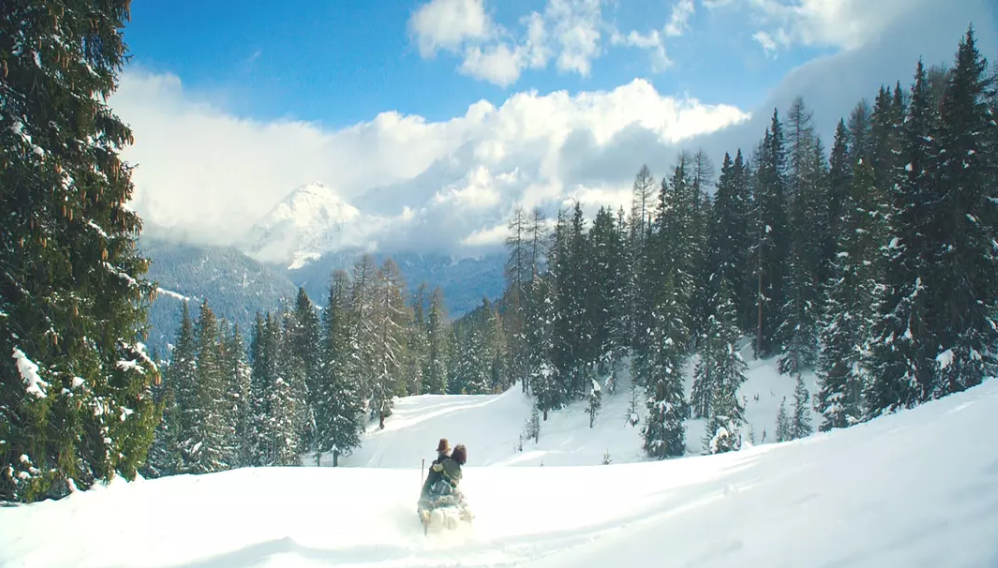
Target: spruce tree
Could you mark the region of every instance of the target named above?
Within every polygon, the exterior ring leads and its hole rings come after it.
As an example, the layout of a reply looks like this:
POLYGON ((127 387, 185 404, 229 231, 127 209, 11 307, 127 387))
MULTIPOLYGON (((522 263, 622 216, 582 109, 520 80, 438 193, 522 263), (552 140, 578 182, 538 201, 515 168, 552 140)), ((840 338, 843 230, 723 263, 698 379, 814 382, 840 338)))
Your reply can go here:
POLYGON ((821 210, 826 193, 825 184, 827 177, 820 140, 813 134, 812 115, 798 96, 791 107, 787 120, 789 168, 788 185, 790 236, 790 244, 788 261, 787 298, 781 309, 781 322, 775 334, 784 350, 777 365, 781 373, 794 374, 814 366, 818 353, 818 323, 823 305, 819 286, 814 286, 819 277, 822 257, 823 216, 821 210))
POLYGON ((227 439, 231 439, 224 404, 225 394, 223 389, 225 384, 218 320, 206 301, 202 301, 198 319, 195 323, 196 353, 195 393, 190 408, 186 409, 190 418, 190 437, 187 441, 186 458, 191 473, 207 473, 220 471, 229 467, 225 460, 227 439))
POLYGON ((871 351, 867 364, 872 380, 867 389, 868 412, 871 417, 903 408, 910 408, 924 401, 935 385, 935 346, 937 342, 928 319, 932 279, 930 273, 936 270, 931 261, 933 235, 939 230, 933 226, 938 146, 937 121, 923 64, 919 60, 904 128, 901 158, 906 174, 901 184, 890 193, 890 240, 886 248, 887 253, 884 289, 879 295, 877 314, 872 329, 871 351))
POLYGON ((684 312, 678 301, 673 278, 669 275, 658 295, 653 315, 654 325, 649 333, 650 341, 646 352, 638 357, 638 374, 646 386, 648 414, 642 434, 644 439, 643 448, 649 456, 656 458, 680 457, 685 454, 685 420, 688 414, 688 409, 684 394, 685 388, 682 370, 689 333, 685 325, 684 312))
POLYGON ((334 467, 339 465, 339 456, 349 454, 361 444, 360 437, 363 430, 363 407, 361 395, 350 372, 349 358, 352 352, 351 347, 352 341, 350 319, 350 287, 349 276, 344 270, 337 270, 333 274, 327 306, 323 314, 322 344, 321 355, 322 359, 315 412, 316 422, 316 448, 318 461, 323 453, 332 452, 334 467))
POLYGON ((776 436, 776 441, 781 442, 788 441, 793 439, 791 423, 786 406, 786 396, 781 401, 779 408, 777 417, 776 436))
POLYGON ((268 318, 265 333, 265 349, 268 361, 268 381, 265 392, 268 409, 264 418, 267 425, 267 430, 265 459, 262 465, 271 466, 291 466, 300 465, 302 421, 301 407, 304 403, 300 396, 300 389, 295 385, 304 380, 301 363, 297 361, 290 344, 290 334, 288 328, 289 315, 285 313, 268 318))
POLYGON ((794 403, 793 412, 790 418, 790 432, 791 439, 797 439, 807 437, 813 433, 813 428, 810 414, 811 410, 810 399, 810 395, 803 381, 802 376, 798 373, 796 380, 794 395, 794 403))
POLYGON ((816 409, 825 416, 819 429, 823 431, 851 426, 862 420, 865 415, 863 397, 865 374, 862 367, 873 322, 878 281, 873 266, 877 262, 879 249, 872 226, 876 221, 876 210, 873 168, 869 162, 860 162, 855 167, 849 194, 845 200, 840 248, 833 262, 834 275, 828 286, 828 306, 826 320, 821 332, 822 348, 817 372, 820 388, 816 396, 816 409))
POLYGON ((429 394, 444 394, 447 389, 446 345, 447 337, 445 324, 446 314, 442 290, 438 287, 434 289, 431 298, 426 330, 427 340, 427 354, 424 361, 423 376, 423 392, 429 394))
POLYGON ((229 385, 227 394, 231 402, 232 414, 229 418, 233 425, 231 438, 226 444, 230 452, 227 462, 233 467, 246 467, 252 465, 253 420, 251 378, 251 369, 247 360, 243 339, 237 324, 233 326, 231 334, 226 338, 225 350, 226 354, 225 365, 229 385))
POLYGON ((787 283, 790 248, 790 228, 787 209, 785 151, 783 128, 775 110, 770 124, 757 150, 755 174, 753 182, 753 193, 754 203, 751 254, 752 275, 755 282, 757 315, 755 323, 756 342, 755 347, 756 357, 765 358, 779 352, 782 346, 776 333, 782 323, 781 312, 787 298, 787 283))
POLYGON ((695 371, 697 384, 710 395, 705 414, 709 418, 703 441, 705 452, 713 454, 741 449, 742 441, 741 431, 744 426, 744 409, 737 396, 738 390, 746 380, 747 365, 737 350, 736 342, 740 334, 736 325, 737 311, 733 296, 726 282, 721 281, 718 308, 708 321, 701 354, 702 358, 695 371))
POLYGON ((289 347, 292 352, 294 361, 300 366, 300 372, 303 380, 296 386, 300 396, 304 401, 300 413, 302 426, 300 436, 304 448, 315 450, 314 432, 316 419, 315 415, 319 400, 318 396, 321 373, 320 368, 322 360, 320 346, 320 321, 315 306, 303 288, 299 287, 293 311, 288 321, 289 331, 289 347))
POLYGON ((998 310, 998 251, 995 247, 995 237, 998 220, 990 184, 997 160, 986 144, 996 126, 987 104, 987 62, 978 52, 972 27, 959 45, 954 67, 940 106, 939 142, 940 146, 934 227, 938 238, 931 252, 935 269, 931 275, 936 285, 928 291, 934 309, 930 320, 935 330, 939 376, 925 398, 937 398, 975 386, 998 372, 995 347, 998 342, 998 326, 995 321, 998 310))
POLYGON ((0 4, 0 209, 5 215, 0 227, 0 408, 0 500, 27 502, 68 494, 71 483, 81 490, 120 474, 130 480, 146 459, 159 417, 151 391, 160 374, 140 343, 154 287, 143 278, 149 262, 138 253, 135 242, 141 229, 140 218, 126 206, 132 195, 131 166, 119 160, 119 152, 133 142, 132 131, 114 115, 106 100, 117 88, 118 74, 127 56, 121 28, 129 17, 128 0, 111 0, 97 4, 72 0, 55 5, 36 1, 16 0, 0 4))

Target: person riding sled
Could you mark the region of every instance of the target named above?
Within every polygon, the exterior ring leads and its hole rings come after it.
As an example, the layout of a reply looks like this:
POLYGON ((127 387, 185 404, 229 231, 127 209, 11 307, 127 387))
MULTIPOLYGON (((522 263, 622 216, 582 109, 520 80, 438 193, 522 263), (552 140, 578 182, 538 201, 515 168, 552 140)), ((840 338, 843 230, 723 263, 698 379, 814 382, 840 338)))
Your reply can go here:
POLYGON ((465 446, 461 444, 455 447, 449 456, 432 465, 424 484, 418 506, 418 510, 426 523, 429 511, 444 507, 456 507, 460 509, 461 517, 466 520, 470 520, 471 516, 467 508, 463 494, 457 489, 463 476, 462 467, 466 462, 467 454, 465 446))

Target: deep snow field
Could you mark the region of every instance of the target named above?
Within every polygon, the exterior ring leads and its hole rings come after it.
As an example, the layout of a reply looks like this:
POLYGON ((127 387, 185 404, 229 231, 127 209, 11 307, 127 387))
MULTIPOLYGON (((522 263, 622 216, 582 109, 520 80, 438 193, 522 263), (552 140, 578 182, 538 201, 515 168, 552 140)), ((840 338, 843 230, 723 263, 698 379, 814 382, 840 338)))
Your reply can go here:
MULTIPOLYGON (((771 443, 780 398, 793 392, 793 379, 775 375, 775 361, 750 362, 750 380, 742 388, 758 444, 738 453, 649 462, 642 457, 640 428, 626 424, 627 384, 608 396, 592 430, 582 405, 555 412, 542 426, 539 444, 529 441, 517 452, 518 438, 530 406, 517 386, 500 396, 458 397, 423 396, 400 400, 384 431, 370 430, 361 449, 342 460, 344 467, 263 468, 112 484, 56 501, 0 509, 0 566, 6 567, 368 567, 513 566, 529 568, 640 566, 888 567, 998 567, 998 381, 853 428, 780 444, 771 443), (462 485, 477 519, 471 529, 425 537, 414 510, 421 482, 420 459, 431 460, 438 437, 468 445, 469 459, 462 485), (601 465, 607 450, 613 463, 601 465)), ((703 424, 691 420, 686 433, 691 452, 699 452, 703 424)))

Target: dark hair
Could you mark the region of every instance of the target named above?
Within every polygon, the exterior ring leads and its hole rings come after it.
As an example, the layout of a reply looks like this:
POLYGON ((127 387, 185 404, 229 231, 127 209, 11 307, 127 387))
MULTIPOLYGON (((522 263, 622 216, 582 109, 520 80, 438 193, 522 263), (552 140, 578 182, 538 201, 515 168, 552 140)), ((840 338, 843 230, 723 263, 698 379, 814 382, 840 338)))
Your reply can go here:
POLYGON ((440 438, 436 451, 440 453, 445 453, 450 450, 449 445, 447 438, 440 438))
POLYGON ((459 464, 463 466, 466 462, 467 458, 466 448, 463 444, 459 444, 453 449, 452 453, 451 458, 459 464))

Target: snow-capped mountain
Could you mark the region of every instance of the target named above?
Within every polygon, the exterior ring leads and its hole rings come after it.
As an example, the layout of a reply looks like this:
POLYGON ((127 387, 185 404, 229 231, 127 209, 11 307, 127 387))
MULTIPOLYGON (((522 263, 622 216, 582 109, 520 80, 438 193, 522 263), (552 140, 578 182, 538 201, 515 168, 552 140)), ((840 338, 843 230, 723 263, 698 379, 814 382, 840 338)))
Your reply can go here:
POLYGON ((251 228, 246 254, 262 262, 280 264, 293 268, 299 267, 326 252, 346 246, 356 245, 354 228, 359 226, 363 216, 359 210, 343 200, 331 189, 319 183, 313 182, 294 189, 288 196, 251 228))

